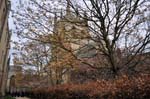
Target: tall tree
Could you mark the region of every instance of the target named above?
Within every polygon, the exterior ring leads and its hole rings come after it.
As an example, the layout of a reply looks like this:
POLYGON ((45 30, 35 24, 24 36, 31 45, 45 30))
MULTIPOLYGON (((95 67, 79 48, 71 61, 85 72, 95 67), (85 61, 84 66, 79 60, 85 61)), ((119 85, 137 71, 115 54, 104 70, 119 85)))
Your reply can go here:
POLYGON ((130 69, 136 66, 140 61, 144 61, 140 58, 144 56, 143 55, 142 53, 147 53, 145 52, 150 50, 148 48, 150 40, 150 32, 147 25, 146 25, 149 20, 149 19, 146 14, 148 11, 149 2, 144 0, 82 0, 83 5, 79 4, 75 5, 71 1, 70 5, 78 15, 89 22, 89 28, 92 33, 92 37, 91 40, 95 42, 97 46, 96 50, 100 53, 105 56, 107 64, 110 67, 114 74, 117 74, 118 71, 123 68, 130 69), (84 12, 87 12, 85 18, 83 15, 84 12))
MULTIPOLYGON (((34 0, 30 0, 28 6, 20 8, 22 10, 17 12, 13 11, 14 12, 16 28, 15 32, 22 38, 28 40, 41 42, 45 44, 50 44, 55 45, 65 50, 69 53, 74 57, 73 59, 85 64, 91 67, 96 69, 107 68, 111 69, 115 75, 119 73, 119 71, 125 68, 128 69, 135 67, 141 58, 142 54, 149 50, 148 48, 148 44, 150 41, 150 35, 149 30, 146 24, 149 19, 144 14, 149 11, 147 9, 149 6, 149 2, 145 0, 81 0, 80 2, 76 2, 68 1, 71 8, 70 12, 75 14, 81 19, 88 21, 88 27, 91 35, 88 39, 95 45, 89 50, 96 50, 96 55, 95 55, 89 59, 95 59, 97 56, 96 60, 92 60, 95 62, 89 62, 85 59, 80 58, 75 52, 77 50, 71 50, 64 46, 63 42, 59 38, 61 37, 54 37, 55 32, 53 27, 55 26, 54 18, 57 12, 58 20, 62 17, 66 10, 63 6, 66 5, 66 1, 61 0, 61 2, 57 1, 49 0, 42 1, 34 0), (102 61, 102 57, 103 59, 105 61, 102 61)), ((76 23, 75 24, 80 26, 80 24, 76 23)), ((72 22, 69 19, 68 22, 72 22)), ((74 41, 70 43, 75 43, 74 41)), ((69 42, 71 41, 66 41, 69 42)))

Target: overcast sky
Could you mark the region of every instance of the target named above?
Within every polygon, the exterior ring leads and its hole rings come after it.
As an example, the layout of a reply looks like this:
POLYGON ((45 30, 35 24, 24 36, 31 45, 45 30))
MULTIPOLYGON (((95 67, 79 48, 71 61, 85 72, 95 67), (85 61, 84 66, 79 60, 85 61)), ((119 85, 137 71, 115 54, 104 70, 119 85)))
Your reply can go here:
MULTIPOLYGON (((17 9, 17 7, 19 4, 20 0, 10 0, 11 2, 11 8, 12 10, 17 9)), ((10 29, 15 29, 15 25, 13 24, 13 20, 11 16, 12 16, 12 13, 10 11, 9 20, 9 29, 12 30, 10 29)), ((13 32, 12 35, 11 40, 18 40, 19 42, 19 40, 15 34, 13 32)), ((14 51, 12 48, 10 50, 11 61, 10 64, 13 64, 12 59, 13 59, 12 54, 14 51)), ((14 47, 13 46, 13 44, 11 42, 11 47, 14 47)))

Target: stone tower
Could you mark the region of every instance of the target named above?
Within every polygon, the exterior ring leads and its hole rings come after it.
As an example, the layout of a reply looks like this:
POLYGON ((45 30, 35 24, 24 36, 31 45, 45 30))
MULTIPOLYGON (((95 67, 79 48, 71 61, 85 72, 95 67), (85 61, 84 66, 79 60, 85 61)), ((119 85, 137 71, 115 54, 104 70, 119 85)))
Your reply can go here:
POLYGON ((54 66, 53 75, 54 75, 53 78, 57 80, 59 82, 54 82, 60 84, 62 83, 66 83, 69 82, 69 72, 72 67, 71 65, 72 65, 71 63, 73 59, 73 57, 69 54, 70 53, 61 47, 63 47, 69 50, 74 51, 72 50, 77 50, 84 45, 88 43, 88 37, 90 37, 90 35, 88 29, 88 24, 87 20, 82 19, 77 15, 76 15, 71 12, 70 3, 71 5, 70 0, 66 0, 67 2, 66 14, 59 19, 58 21, 57 16, 58 15, 55 15, 54 24, 54 33, 53 35, 56 40, 57 41, 61 42, 61 45, 57 44, 52 45, 52 60, 56 62, 55 64, 59 63, 58 64, 56 67, 56 65, 54 66), (68 57, 70 58, 67 60, 65 60, 67 56, 68 57), (60 75, 63 73, 63 76, 60 75), (61 46, 62 45, 64 46, 61 46), (59 79, 61 80, 58 80, 59 79))

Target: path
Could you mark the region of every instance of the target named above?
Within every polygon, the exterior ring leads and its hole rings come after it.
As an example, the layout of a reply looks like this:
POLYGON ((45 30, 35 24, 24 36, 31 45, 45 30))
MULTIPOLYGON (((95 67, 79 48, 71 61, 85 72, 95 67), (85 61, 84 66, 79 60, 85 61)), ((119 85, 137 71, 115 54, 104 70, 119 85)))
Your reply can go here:
POLYGON ((30 98, 22 97, 16 97, 16 99, 28 99, 30 98))

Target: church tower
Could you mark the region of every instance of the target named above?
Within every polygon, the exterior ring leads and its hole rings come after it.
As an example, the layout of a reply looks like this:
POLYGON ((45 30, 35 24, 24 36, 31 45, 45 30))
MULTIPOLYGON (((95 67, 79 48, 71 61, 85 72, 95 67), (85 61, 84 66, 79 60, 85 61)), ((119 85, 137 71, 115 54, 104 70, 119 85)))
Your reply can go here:
MULTIPOLYGON (((59 36, 60 34, 62 38, 63 37, 64 40, 70 40, 71 44, 71 48, 74 49, 76 49, 83 45, 85 43, 89 43, 87 42, 88 40, 88 39, 90 36, 88 29, 88 24, 87 20, 83 19, 82 19, 77 15, 75 15, 71 10, 71 6, 70 8, 71 2, 70 0, 65 0, 67 1, 66 14, 59 20, 54 24, 57 24, 55 28, 59 36)), ((86 12, 85 15, 86 17, 86 12)))
POLYGON ((53 35, 56 40, 56 41, 61 42, 61 45, 57 44, 52 45, 52 60, 56 62, 55 64, 59 64, 54 66, 55 69, 53 71, 53 78, 57 79, 56 80, 55 83, 58 84, 64 83, 68 83, 70 78, 68 77, 70 76, 69 73, 72 66, 71 62, 74 60, 70 53, 61 47, 67 48, 65 49, 70 50, 71 50, 75 53, 77 53, 73 50, 77 50, 81 47, 88 43, 88 39, 90 36, 88 29, 88 24, 86 20, 82 19, 77 15, 75 15, 71 10, 71 6, 70 8, 71 2, 70 0, 65 0, 67 1, 66 14, 59 19, 58 21, 57 16, 55 13, 54 26, 54 33, 53 35), (61 77, 60 75, 63 73, 63 74, 61 77), (69 57, 69 59, 66 58, 69 57), (65 70, 65 74, 64 72, 65 70))

